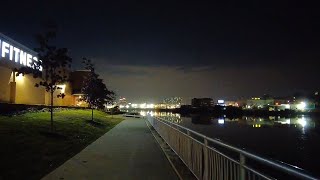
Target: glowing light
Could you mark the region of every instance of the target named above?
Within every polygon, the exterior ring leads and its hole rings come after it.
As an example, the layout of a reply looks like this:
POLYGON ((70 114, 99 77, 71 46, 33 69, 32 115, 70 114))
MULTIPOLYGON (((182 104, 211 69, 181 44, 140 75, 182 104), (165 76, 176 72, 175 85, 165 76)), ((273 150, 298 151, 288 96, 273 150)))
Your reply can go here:
POLYGON ((59 89, 61 93, 65 93, 66 85, 57 85, 57 86, 59 89))
POLYGON ((129 105, 127 105, 124 107, 129 108, 129 105))
POLYGON ((16 81, 21 83, 24 82, 24 76, 21 74, 20 73, 17 77, 16 74, 18 73, 15 73, 16 78, 15 76, 16 81))
POLYGON ((107 105, 106 107, 109 109, 114 107, 114 105, 107 105))
MULTIPOLYGON (((31 67, 32 62, 34 61, 38 61, 37 57, 32 55, 32 52, 31 54, 23 51, 20 49, 10 44, 10 42, 2 41, 1 40, 2 36, 4 36, 4 38, 10 41, 14 41, 7 37, 1 34, 0 35, 0 53, 1 57, 7 59, 5 60, 13 61, 16 63, 18 63, 25 66, 31 67)), ((41 69, 39 69, 41 72, 42 68, 43 67, 38 67, 41 69)))
POLYGON ((303 116, 302 118, 298 120, 298 123, 303 127, 305 127, 307 124, 307 122, 303 116))
POLYGON ((290 104, 284 104, 285 108, 286 109, 290 109, 290 104))
POLYGON ((306 103, 305 102, 301 102, 301 103, 297 105, 297 108, 300 110, 304 110, 306 107, 306 103))
POLYGON ((148 104, 147 103, 146 108, 151 109, 155 108, 154 107, 154 104, 148 104))
POLYGON ((144 111, 140 111, 140 113, 142 116, 146 116, 147 113, 144 111))
POLYGON ((119 105, 119 108, 124 108, 124 105, 119 105))
POLYGON ((221 104, 225 103, 225 101, 223 100, 218 100, 218 103, 221 104))
POLYGON ((145 107, 146 109, 146 103, 142 103, 141 105, 140 103, 140 108, 144 109, 145 107))
POLYGON ((225 120, 223 119, 218 119, 218 124, 224 124, 225 122, 225 120))

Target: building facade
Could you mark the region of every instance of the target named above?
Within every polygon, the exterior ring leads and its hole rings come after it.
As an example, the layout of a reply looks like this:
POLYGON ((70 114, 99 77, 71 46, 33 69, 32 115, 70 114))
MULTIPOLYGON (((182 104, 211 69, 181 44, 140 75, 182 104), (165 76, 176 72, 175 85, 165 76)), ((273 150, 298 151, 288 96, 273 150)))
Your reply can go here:
MULTIPOLYGON (((24 66, 26 67, 33 68, 31 64, 34 61, 38 61, 37 53, 23 45, 8 37, 0 33, 0 99, 0 103, 26 104, 33 105, 49 105, 51 101, 50 100, 50 93, 46 92, 45 87, 35 87, 35 84, 40 82, 42 80, 39 78, 35 78, 30 74, 16 76, 16 72, 14 70, 20 68, 24 66)), ((73 91, 73 85, 70 81, 69 82, 59 85, 59 89, 55 90, 53 101, 55 106, 77 106, 76 100, 79 94, 75 94, 73 91), (66 97, 62 98, 57 98, 57 94, 64 93, 66 97)), ((42 71, 42 68, 40 67, 39 71, 42 71)), ((75 76, 74 79, 78 79, 75 76)))
POLYGON ((214 106, 214 102, 212 98, 193 98, 191 102, 192 107, 212 107, 214 106))

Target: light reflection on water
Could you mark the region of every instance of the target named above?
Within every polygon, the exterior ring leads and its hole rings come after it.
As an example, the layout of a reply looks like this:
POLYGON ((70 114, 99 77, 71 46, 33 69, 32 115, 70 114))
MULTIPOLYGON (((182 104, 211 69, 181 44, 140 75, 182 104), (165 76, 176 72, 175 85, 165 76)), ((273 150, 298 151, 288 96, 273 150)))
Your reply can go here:
POLYGON ((245 149, 260 155, 285 162, 302 168, 313 173, 320 177, 320 172, 317 165, 320 161, 320 125, 319 127, 320 118, 306 116, 288 117, 273 116, 265 117, 253 117, 247 116, 235 118, 229 118, 225 116, 218 118, 212 117, 205 115, 192 115, 188 117, 183 117, 179 114, 168 112, 140 111, 143 116, 150 114, 151 116, 160 117, 168 121, 176 123, 212 138, 216 138, 240 148, 245 148, 245 149))
POLYGON ((219 124, 221 125, 231 123, 236 123, 245 124, 250 126, 254 128, 259 128, 267 126, 278 126, 285 125, 283 126, 289 125, 293 125, 294 127, 301 128, 305 131, 305 128, 310 128, 315 127, 315 123, 310 117, 304 116, 293 117, 289 118, 277 116, 261 117, 252 117, 244 116, 241 118, 233 118, 231 119, 224 116, 224 117, 219 118, 215 118, 208 116, 196 115, 189 117, 181 117, 181 115, 177 113, 167 112, 144 111, 139 111, 142 116, 150 115, 156 117, 160 117, 165 120, 179 124, 183 123, 183 119, 191 119, 192 124, 208 124, 206 125, 215 124, 219 124))

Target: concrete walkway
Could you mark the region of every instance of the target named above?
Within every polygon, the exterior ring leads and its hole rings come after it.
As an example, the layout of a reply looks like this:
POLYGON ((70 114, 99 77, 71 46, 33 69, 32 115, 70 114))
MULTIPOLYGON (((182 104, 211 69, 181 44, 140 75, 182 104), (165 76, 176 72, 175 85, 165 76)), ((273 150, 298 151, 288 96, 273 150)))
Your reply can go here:
POLYGON ((178 178, 166 157, 155 140, 147 126, 144 119, 126 118, 126 119, 75 156, 56 169, 43 178, 45 180, 62 180, 79 180, 88 179, 92 180, 97 179, 137 179, 141 180, 146 179, 154 180, 159 179, 164 179, 169 180, 178 178))

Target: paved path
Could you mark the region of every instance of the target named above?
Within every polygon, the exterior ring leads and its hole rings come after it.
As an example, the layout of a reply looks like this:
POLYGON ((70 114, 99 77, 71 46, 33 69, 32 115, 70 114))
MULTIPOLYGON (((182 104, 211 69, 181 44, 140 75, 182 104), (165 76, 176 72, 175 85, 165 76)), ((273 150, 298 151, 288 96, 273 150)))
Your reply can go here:
POLYGON ((140 179, 138 180, 148 179, 152 180, 161 179, 169 180, 174 179, 178 179, 176 174, 149 130, 144 119, 126 118, 126 119, 75 156, 66 162, 61 166, 43 178, 45 180, 60 179, 69 180, 79 180, 88 179, 92 180, 97 179, 123 179, 127 180, 134 179, 140 179))

